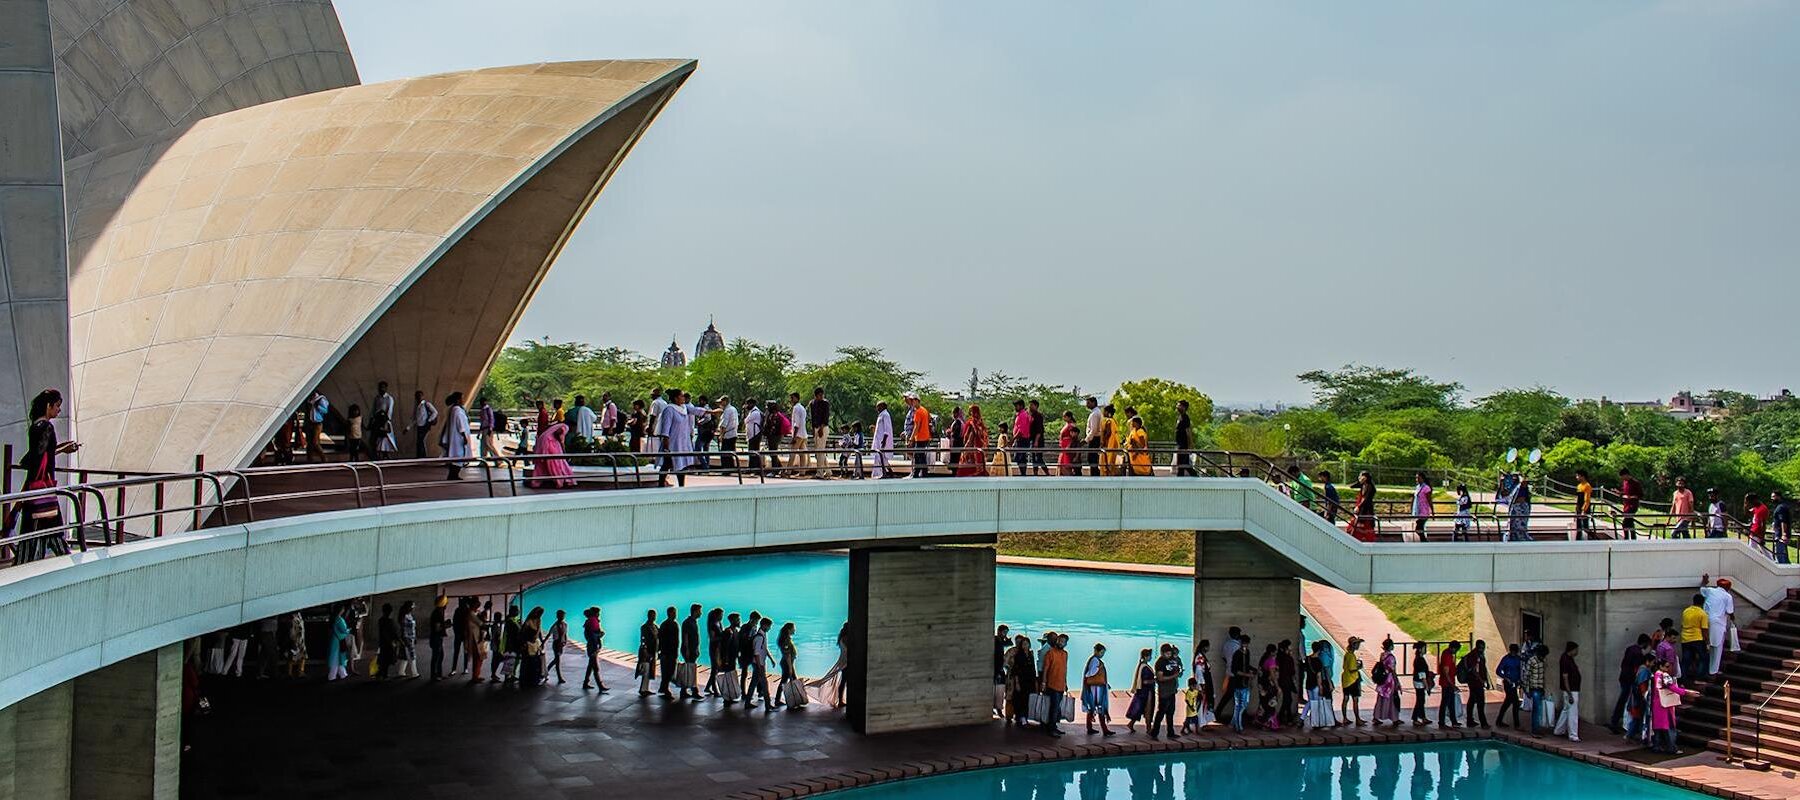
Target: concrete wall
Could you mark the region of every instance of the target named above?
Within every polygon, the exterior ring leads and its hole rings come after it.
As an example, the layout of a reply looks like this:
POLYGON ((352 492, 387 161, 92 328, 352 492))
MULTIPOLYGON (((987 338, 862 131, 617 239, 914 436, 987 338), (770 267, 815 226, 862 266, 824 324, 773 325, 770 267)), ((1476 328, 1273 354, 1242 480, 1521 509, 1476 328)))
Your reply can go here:
POLYGON ((38 391, 51 386, 69 392, 68 275, 63 193, 63 158, 58 129, 58 102, 49 7, 44 0, 13 0, 0 4, 0 441, 23 445, 28 404, 38 391))
MULTIPOLYGON (((1196 644, 1201 639, 1211 640, 1213 654, 1219 654, 1230 627, 1236 626, 1252 637, 1253 652, 1259 654, 1265 644, 1288 640, 1299 642, 1302 628, 1300 582, 1285 559, 1249 535, 1241 532, 1202 532, 1196 534, 1194 625, 1196 644)), ((1215 680, 1229 675, 1229 664, 1214 666, 1215 680)))
MULTIPOLYGON (((1492 664, 1504 653, 1503 643, 1517 643, 1523 639, 1523 616, 1529 612, 1542 618, 1543 640, 1552 649, 1545 687, 1554 691, 1558 680, 1557 664, 1566 642, 1578 642, 1577 660, 1583 674, 1582 718, 1603 725, 1618 696, 1617 673, 1623 651, 1636 641, 1638 634, 1649 633, 1663 617, 1679 619, 1681 610, 1689 604, 1695 587, 1634 590, 1475 594, 1475 635, 1489 643, 1492 664)), ((1754 604, 1738 597, 1738 624, 1747 625, 1762 613, 1754 604)))
POLYGON ((123 799, 174 800, 179 794, 182 645, 178 642, 61 683, 0 711, 0 800, 123 799))
POLYGON ((75 676, 167 644, 291 609, 436 583, 539 569, 669 556, 783 548, 899 544, 991 534, 999 530, 1195 530, 1246 534, 1280 555, 1289 576, 1304 576, 1349 592, 1444 590, 1442 547, 1507 578, 1459 579, 1455 590, 1472 592, 1575 591, 1692 587, 1701 571, 1732 577, 1752 604, 1800 583, 1800 566, 1774 565, 1736 540, 1370 545, 1353 541, 1253 479, 1146 481, 1127 478, 985 478, 948 481, 853 481, 584 493, 418 503, 226 526, 0 569, 0 630, 56 630, 58 637, 26 637, 0 650, 0 708, 75 676), (1578 581, 1556 573, 1536 584, 1524 580, 1530 566, 1595 556, 1608 566, 1578 581))
POLYGON ((850 720, 855 731, 871 734, 985 723, 992 719, 992 650, 995 613, 995 552, 986 548, 885 550, 855 549, 851 551, 849 612, 852 644, 849 677, 850 720))

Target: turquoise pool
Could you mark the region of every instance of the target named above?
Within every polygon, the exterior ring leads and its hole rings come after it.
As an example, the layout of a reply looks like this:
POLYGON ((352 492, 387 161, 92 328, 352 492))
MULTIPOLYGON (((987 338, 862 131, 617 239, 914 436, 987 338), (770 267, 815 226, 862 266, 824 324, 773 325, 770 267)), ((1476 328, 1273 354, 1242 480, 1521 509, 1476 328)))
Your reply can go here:
MULTIPOLYGON (((635 651, 646 609, 678 606, 683 617, 690 602, 742 613, 757 610, 781 622, 795 622, 799 672, 804 675, 821 675, 836 660, 836 636, 847 615, 848 559, 842 555, 794 553, 690 560, 604 570, 553 581, 527 591, 525 604, 567 610, 573 620, 588 606, 600 606, 609 648, 635 651)), ((1097 640, 1109 646, 1108 664, 1114 675, 1128 676, 1138 649, 1174 641, 1187 656, 1191 639, 1193 591, 1191 578, 1129 575, 1002 565, 997 571, 996 621, 1034 637, 1050 629, 1070 634, 1071 672, 1079 668, 1097 640)), ((1308 640, 1325 636, 1309 619, 1305 635, 1308 640)))
POLYGON ((1496 742, 1469 743, 1455 742, 1424 745, 1393 745, 1353 748, 1300 748, 1198 752, 1189 754, 1119 757, 990 769, 891 783, 828 795, 846 800, 886 800, 990 798, 1094 800, 1105 798, 1256 800, 1375 800, 1456 798, 1530 800, 1558 797, 1586 800, 1690 800, 1703 795, 1656 782, 1496 742))

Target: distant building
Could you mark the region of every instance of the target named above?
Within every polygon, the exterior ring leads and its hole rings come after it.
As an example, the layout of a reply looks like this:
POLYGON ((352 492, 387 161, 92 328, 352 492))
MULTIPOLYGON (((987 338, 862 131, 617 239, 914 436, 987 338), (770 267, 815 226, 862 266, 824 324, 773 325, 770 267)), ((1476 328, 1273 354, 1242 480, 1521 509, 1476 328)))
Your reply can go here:
POLYGON ((701 334, 694 351, 694 357, 698 358, 712 352, 723 349, 725 345, 725 341, 722 335, 716 328, 713 321, 709 317, 709 324, 701 334))
POLYGON ((678 367, 684 367, 688 359, 672 336, 670 346, 662 355, 660 361, 661 366, 665 368, 678 367))
POLYGON ((1716 400, 1706 397, 1696 397, 1692 392, 1683 390, 1677 393, 1665 407, 1665 413, 1677 418, 1685 420, 1700 418, 1714 418, 1725 414, 1725 409, 1716 400))

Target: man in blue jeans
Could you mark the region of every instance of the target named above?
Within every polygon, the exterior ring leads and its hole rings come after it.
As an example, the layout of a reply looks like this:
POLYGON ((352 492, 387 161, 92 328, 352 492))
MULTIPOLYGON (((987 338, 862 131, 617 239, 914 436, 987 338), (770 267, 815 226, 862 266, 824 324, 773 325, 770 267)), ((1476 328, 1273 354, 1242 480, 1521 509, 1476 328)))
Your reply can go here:
POLYGON ((1248 634, 1239 636, 1239 647, 1231 658, 1230 671, 1230 681, 1233 703, 1231 723, 1234 731, 1240 732, 1244 730, 1242 718, 1245 710, 1250 705, 1250 688, 1258 672, 1253 665, 1249 647, 1251 638, 1248 634))

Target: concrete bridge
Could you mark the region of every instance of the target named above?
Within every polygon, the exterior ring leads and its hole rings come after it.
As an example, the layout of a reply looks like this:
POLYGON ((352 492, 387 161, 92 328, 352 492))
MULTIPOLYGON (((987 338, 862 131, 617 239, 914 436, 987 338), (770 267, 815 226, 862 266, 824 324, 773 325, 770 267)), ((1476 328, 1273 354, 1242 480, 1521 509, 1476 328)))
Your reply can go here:
MULTIPOLYGON (((989 716, 994 580, 992 549, 943 545, 988 543, 1003 532, 1179 530, 1196 531, 1195 637, 1221 641, 1226 627, 1237 624, 1261 643, 1298 636, 1302 578, 1352 592, 1477 592, 1477 634, 1496 642, 1518 640, 1526 613, 1538 620, 1544 641, 1578 640, 1598 686, 1613 655, 1647 623, 1679 611, 1703 572, 1732 577, 1748 617, 1800 584, 1800 566, 1777 565, 1739 540, 1377 544, 1359 543, 1258 480, 1081 477, 829 482, 581 493, 423 502, 223 526, 0 569, 0 626, 9 631, 9 646, 0 650, 0 752, 24 760, 67 737, 69 758, 101 757, 141 786, 161 781, 178 757, 179 646, 189 638, 297 608, 473 578, 542 568, 724 553, 843 547, 851 548, 852 723, 868 733, 987 722, 989 716), (84 723, 83 708, 104 702, 107 727, 84 723)), ((1586 704, 1598 711, 1603 694, 1590 691, 1586 704)))

